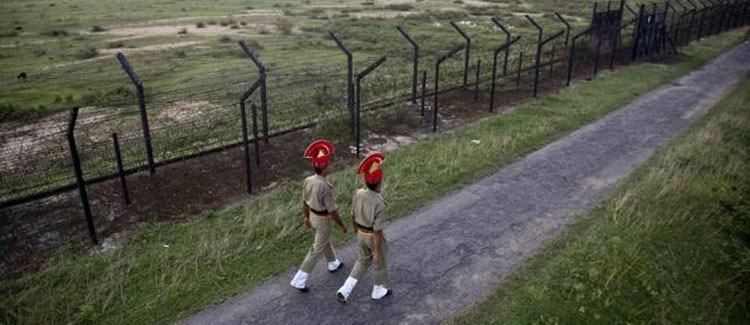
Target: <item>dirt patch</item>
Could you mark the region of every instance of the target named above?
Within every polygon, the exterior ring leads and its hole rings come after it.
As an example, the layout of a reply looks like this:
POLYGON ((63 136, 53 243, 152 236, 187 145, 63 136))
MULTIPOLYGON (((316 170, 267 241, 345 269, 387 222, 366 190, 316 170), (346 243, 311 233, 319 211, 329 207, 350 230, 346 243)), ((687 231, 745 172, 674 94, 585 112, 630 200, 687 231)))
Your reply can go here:
POLYGON ((207 101, 177 101, 160 110, 157 116, 157 122, 166 124, 175 123, 179 123, 198 120, 208 109, 215 109, 217 106, 207 101))
POLYGON ((383 10, 381 11, 371 11, 363 12, 351 13, 354 17, 361 18, 385 18, 406 17, 416 15, 423 13, 420 11, 395 11, 383 10))
POLYGON ((111 48, 103 49, 98 52, 102 55, 109 57, 114 54, 121 52, 128 54, 148 52, 160 51, 189 46, 198 45, 204 43, 203 41, 188 41, 184 42, 181 42, 153 45, 136 48, 111 48))
POLYGON ((206 35, 210 36, 225 35, 235 35, 248 30, 243 28, 233 29, 228 26, 212 25, 206 25, 202 28, 198 28, 195 24, 183 24, 179 25, 140 26, 112 28, 105 32, 110 35, 119 36, 124 36, 115 40, 124 40, 149 37, 164 36, 173 36, 184 30, 189 34, 196 35, 206 35))
MULTIPOLYGON (((2 153, 2 161, 0 161, 4 172, 27 166, 25 162, 28 157, 38 155, 47 151, 50 147, 67 146, 66 134, 68 126, 69 112, 61 112, 29 124, 23 124, 19 122, 12 122, 0 124, 0 153, 2 153)), ((78 129, 85 129, 90 126, 99 124, 113 116, 118 114, 119 109, 115 108, 93 107, 86 107, 81 109, 76 124, 78 129)), ((79 134, 75 137, 79 139, 81 135, 87 137, 89 141, 98 141, 105 135, 90 133, 79 134)))

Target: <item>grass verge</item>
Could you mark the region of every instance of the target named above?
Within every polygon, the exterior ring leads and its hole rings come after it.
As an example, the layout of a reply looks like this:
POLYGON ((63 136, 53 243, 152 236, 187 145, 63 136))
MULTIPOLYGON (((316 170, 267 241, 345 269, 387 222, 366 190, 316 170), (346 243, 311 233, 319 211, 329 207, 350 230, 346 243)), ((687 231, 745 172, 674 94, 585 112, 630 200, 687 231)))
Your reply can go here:
POLYGON ((750 109, 750 81, 746 81, 732 94, 717 105, 709 115, 660 151, 630 177, 615 193, 504 281, 484 300, 458 315, 448 323, 463 324, 559 324, 623 324, 644 323, 747 324, 750 320, 749 304, 750 292, 750 109))
MULTIPOLYGON (((299 214, 300 183, 280 187, 245 204, 216 213, 208 213, 193 221, 182 223, 159 223, 144 225, 134 232, 129 243, 120 249, 85 256, 63 253, 45 269, 20 279, 4 281, 1 286, 0 321, 11 323, 167 323, 189 315, 222 299, 246 290, 300 261, 311 241, 312 233, 302 227, 299 214)), ((686 60, 673 65, 643 64, 627 67, 591 82, 521 106, 512 113, 494 117, 460 128, 449 134, 433 136, 391 154, 385 168, 388 176, 384 188, 394 218, 401 217, 448 192, 485 176, 589 122, 593 121, 640 95, 697 67, 737 44, 745 36, 742 30, 723 34, 685 48, 686 60), (471 145, 473 139, 482 140, 480 145, 471 145)), ((351 194, 358 185, 353 166, 331 174, 339 204, 346 211, 351 194)), ((334 241, 339 244, 351 239, 351 235, 335 234, 334 241)))

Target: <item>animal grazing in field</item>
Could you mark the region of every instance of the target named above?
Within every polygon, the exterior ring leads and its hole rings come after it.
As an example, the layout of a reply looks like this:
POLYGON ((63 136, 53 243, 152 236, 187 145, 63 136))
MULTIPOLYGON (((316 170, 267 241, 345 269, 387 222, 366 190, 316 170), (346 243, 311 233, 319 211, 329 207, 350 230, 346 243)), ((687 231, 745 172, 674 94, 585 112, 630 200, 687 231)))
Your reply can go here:
POLYGON ((25 80, 27 80, 27 76, 26 72, 22 72, 17 76, 17 80, 27 81, 25 80))

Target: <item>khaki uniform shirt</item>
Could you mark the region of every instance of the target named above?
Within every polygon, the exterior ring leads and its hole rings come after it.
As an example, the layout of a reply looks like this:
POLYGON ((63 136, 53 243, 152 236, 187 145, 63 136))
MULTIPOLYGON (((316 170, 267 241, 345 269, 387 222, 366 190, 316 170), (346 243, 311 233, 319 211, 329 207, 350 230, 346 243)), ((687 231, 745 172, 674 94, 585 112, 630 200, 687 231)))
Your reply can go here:
POLYGON ((381 194, 367 189, 359 189, 355 194, 352 202, 351 213, 354 218, 356 223, 362 226, 373 228, 375 230, 382 230, 386 225, 385 221, 386 217, 387 205, 386 201, 382 198, 381 194))
POLYGON ((303 199, 310 208, 317 211, 326 211, 330 213, 338 211, 338 207, 333 198, 333 186, 327 181, 325 177, 316 174, 305 178, 303 185, 303 199))

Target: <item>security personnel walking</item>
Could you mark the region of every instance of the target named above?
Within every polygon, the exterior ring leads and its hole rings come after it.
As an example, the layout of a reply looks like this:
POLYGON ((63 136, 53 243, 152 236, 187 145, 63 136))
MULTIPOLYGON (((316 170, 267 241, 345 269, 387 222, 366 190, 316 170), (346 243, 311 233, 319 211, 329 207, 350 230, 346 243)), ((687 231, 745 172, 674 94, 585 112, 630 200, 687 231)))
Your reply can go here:
POLYGON ((385 161, 385 155, 376 152, 369 155, 361 162, 357 173, 364 178, 367 189, 358 189, 354 196, 351 209, 353 225, 358 238, 359 246, 358 259, 346 281, 336 294, 340 303, 345 303, 358 282, 371 264, 375 264, 375 279, 371 298, 377 301, 393 293, 386 285, 388 276, 387 269, 387 243, 383 233, 386 219, 387 204, 380 193, 383 174, 381 166, 385 161))
POLYGON ((330 157, 333 153, 334 149, 332 144, 325 140, 318 140, 309 145, 305 151, 304 157, 310 159, 314 170, 315 174, 306 178, 303 184, 303 206, 304 226, 315 228, 315 235, 314 242, 298 271, 290 283, 293 287, 303 292, 309 291, 306 282, 315 265, 321 256, 325 257, 328 269, 331 273, 338 271, 343 265, 336 257, 330 241, 331 219, 338 224, 342 232, 346 234, 347 230, 338 213, 338 208, 333 197, 333 186, 327 181, 326 177, 329 173, 330 157))

